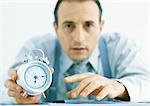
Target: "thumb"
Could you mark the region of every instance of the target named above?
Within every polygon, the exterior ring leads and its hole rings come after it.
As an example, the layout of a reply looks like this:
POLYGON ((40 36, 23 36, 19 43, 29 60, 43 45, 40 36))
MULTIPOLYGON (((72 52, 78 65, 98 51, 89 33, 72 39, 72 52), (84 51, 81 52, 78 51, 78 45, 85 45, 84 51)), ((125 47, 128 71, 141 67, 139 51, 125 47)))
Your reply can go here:
POLYGON ((51 73, 53 74, 54 73, 54 69, 55 68, 51 67, 49 68, 51 73))
POLYGON ((9 69, 8 72, 9 78, 10 76, 12 80, 15 81, 16 81, 17 77, 17 70, 13 69, 9 69))

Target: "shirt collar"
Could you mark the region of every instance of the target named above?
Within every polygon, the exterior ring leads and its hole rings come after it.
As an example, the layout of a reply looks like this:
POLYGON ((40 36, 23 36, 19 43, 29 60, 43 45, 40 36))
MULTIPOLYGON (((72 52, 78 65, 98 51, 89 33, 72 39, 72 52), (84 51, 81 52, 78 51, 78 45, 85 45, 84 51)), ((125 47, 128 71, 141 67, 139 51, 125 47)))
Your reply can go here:
MULTIPOLYGON (((74 62, 74 61, 70 59, 66 53, 65 54, 63 50, 61 50, 61 51, 60 66, 62 70, 61 70, 63 73, 67 71, 71 66, 74 62)), ((99 51, 98 44, 95 49, 93 51, 89 58, 86 60, 84 61, 87 61, 88 59, 88 61, 92 66, 97 73, 98 69, 98 64, 100 53, 99 51)))
POLYGON ((59 71, 62 71, 63 73, 67 71, 73 63, 73 62, 63 50, 61 50, 61 55, 60 62, 60 66, 62 70, 59 71))
POLYGON ((98 44, 88 59, 89 62, 97 73, 98 70, 98 66, 100 53, 99 51, 98 44))

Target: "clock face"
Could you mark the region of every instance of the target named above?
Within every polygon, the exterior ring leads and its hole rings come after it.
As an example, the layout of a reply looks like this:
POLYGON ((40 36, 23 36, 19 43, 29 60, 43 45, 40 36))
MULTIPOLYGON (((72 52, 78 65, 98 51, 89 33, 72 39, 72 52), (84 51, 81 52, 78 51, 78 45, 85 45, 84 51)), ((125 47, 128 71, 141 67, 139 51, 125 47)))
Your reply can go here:
POLYGON ((43 87, 46 82, 47 78, 47 76, 43 68, 35 65, 36 66, 29 67, 26 71, 24 77, 25 77, 25 81, 29 87, 36 89, 38 89, 42 87, 43 87))

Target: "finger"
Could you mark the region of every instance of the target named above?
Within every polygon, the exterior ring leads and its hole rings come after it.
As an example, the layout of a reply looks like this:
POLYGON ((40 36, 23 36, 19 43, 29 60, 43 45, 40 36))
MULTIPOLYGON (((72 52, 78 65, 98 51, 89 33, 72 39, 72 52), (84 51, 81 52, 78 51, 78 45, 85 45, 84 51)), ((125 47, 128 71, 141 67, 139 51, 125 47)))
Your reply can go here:
POLYGON ((72 82, 79 82, 86 78, 90 77, 91 76, 96 75, 93 73, 89 73, 91 72, 88 73, 78 74, 64 78, 64 81, 69 83, 72 82))
POLYGON ((19 104, 34 104, 38 102, 39 98, 39 96, 29 96, 26 98, 16 98, 16 102, 19 104))
POLYGON ((100 88, 101 85, 100 82, 98 82, 93 79, 91 83, 80 93, 80 96, 85 97, 87 96, 95 90, 99 88, 100 88))
POLYGON ((11 90, 8 90, 8 94, 10 97, 19 98, 27 98, 28 95, 24 96, 23 97, 22 93, 15 92, 11 90))
POLYGON ((97 100, 100 100, 106 97, 107 97, 107 94, 108 96, 110 89, 109 91, 109 87, 104 87, 99 93, 96 97, 97 100))
POLYGON ((8 89, 19 93, 23 91, 23 89, 13 81, 11 80, 6 80, 5 83, 5 87, 8 88, 8 89))
POLYGON ((101 85, 99 88, 94 90, 94 91, 90 93, 91 96, 95 96, 100 92, 103 87, 101 85))
POLYGON ((67 93, 67 97, 72 98, 76 98, 78 95, 79 97, 79 95, 81 92, 92 80, 91 78, 88 78, 80 82, 78 86, 74 89, 71 91, 67 93))
POLYGON ((53 75, 54 71, 53 67, 50 67, 50 71, 53 75))
POLYGON ((27 92, 22 92, 21 95, 26 98, 28 96, 27 92))
POLYGON ((14 69, 9 69, 8 74, 13 81, 16 81, 17 77, 17 71, 14 69))

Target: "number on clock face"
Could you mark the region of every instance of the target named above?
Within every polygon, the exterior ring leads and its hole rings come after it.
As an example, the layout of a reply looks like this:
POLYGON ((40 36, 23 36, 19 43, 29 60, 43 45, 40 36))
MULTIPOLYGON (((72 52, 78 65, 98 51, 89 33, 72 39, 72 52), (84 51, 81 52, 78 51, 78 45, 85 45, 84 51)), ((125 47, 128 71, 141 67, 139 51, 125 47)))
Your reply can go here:
POLYGON ((32 87, 30 88, 35 88, 36 89, 41 87, 45 84, 47 77, 46 79, 46 74, 44 70, 40 67, 36 66, 31 66, 33 67, 28 68, 26 72, 25 73, 25 80, 28 86, 32 87))

